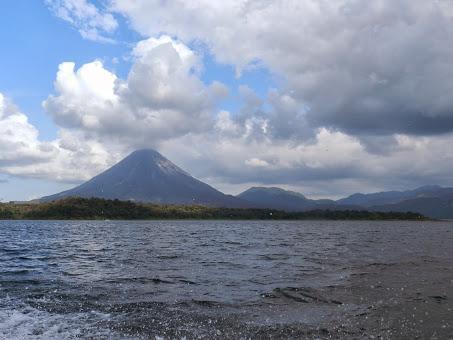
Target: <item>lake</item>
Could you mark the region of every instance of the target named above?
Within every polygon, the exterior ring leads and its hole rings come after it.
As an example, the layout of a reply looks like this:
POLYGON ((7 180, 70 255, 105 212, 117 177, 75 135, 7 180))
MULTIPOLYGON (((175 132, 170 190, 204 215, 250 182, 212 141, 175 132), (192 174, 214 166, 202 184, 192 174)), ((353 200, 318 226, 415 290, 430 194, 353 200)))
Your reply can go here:
POLYGON ((0 339, 62 339, 85 338, 103 339, 282 338, 364 338, 379 336, 386 338, 417 337, 450 338, 453 334, 453 223, 447 222, 241 221, 0 221, 0 339))

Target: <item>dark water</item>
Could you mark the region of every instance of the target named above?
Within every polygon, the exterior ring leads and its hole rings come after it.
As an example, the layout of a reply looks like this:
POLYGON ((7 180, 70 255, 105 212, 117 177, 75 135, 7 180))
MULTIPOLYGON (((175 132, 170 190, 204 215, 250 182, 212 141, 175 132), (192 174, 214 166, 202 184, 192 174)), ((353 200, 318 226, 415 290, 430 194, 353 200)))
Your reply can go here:
MULTIPOLYGON (((0 339, 41 339, 92 338, 96 339, 173 338, 259 338, 342 337, 360 331, 361 318, 351 323, 352 318, 363 313, 376 302, 362 303, 358 296, 376 288, 362 280, 354 281, 356 276, 381 275, 381 289, 397 286, 415 292, 422 291, 413 275, 424 266, 433 272, 425 280, 435 279, 436 273, 451 275, 453 251, 453 228, 451 223, 431 222, 261 222, 207 221, 97 222, 0 221, 0 339), (402 268, 408 268, 407 281, 393 282, 402 268), (395 273, 386 278, 385 266, 396 266, 395 273)), ((443 285, 432 296, 433 308, 451 303, 448 288, 453 288, 453 283, 442 278, 443 285)), ((432 329, 446 332, 451 330, 451 322, 439 313, 439 324, 430 325, 432 329)))

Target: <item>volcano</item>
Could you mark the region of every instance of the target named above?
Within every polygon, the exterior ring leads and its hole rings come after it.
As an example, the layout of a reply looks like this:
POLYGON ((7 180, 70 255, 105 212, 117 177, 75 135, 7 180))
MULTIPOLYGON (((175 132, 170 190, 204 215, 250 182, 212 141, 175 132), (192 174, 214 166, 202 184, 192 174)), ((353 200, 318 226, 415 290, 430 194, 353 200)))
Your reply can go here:
POLYGON ((118 163, 90 180, 74 188, 51 196, 43 197, 40 201, 51 201, 69 197, 97 198, 127 200, 160 204, 195 205, 201 205, 217 207, 242 207, 246 205, 242 200, 233 196, 227 195, 196 179, 167 159, 158 152, 152 149, 136 150, 118 163))

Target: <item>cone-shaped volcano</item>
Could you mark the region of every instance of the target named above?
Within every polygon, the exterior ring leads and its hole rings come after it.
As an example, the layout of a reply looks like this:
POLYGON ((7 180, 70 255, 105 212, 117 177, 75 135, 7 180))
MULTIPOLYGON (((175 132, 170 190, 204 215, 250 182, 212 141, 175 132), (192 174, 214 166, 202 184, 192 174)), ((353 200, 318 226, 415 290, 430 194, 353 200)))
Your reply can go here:
POLYGON ((112 167, 83 184, 70 190, 42 198, 43 201, 57 200, 66 197, 83 197, 88 198, 93 197, 111 199, 129 200, 167 204, 198 204, 210 206, 233 207, 239 207, 244 205, 240 199, 226 195, 206 184, 194 178, 154 150, 146 149, 134 152, 112 167))

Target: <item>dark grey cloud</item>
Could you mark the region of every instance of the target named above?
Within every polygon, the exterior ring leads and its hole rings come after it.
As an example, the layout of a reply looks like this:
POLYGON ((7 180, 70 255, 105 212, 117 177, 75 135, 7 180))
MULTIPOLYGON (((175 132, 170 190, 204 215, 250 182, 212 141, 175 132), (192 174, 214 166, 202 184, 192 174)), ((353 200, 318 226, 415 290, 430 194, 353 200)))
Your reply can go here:
POLYGON ((287 96, 295 102, 282 108, 277 105, 275 111, 268 114, 268 127, 276 138, 305 140, 310 135, 309 129, 327 127, 361 137, 397 134, 436 135, 453 131, 453 43, 453 2, 448 0, 431 1, 421 0, 381 0, 365 3, 360 0, 345 0, 323 1, 313 0, 253 1, 253 5, 237 0, 218 2, 192 1, 189 5, 182 0, 164 4, 156 0, 137 0, 132 7, 127 0, 112 0, 113 9, 129 18, 134 28, 144 35, 155 35, 164 31, 188 41, 204 41, 218 60, 232 64, 240 71, 251 65, 262 65, 281 78, 280 97, 287 96))

